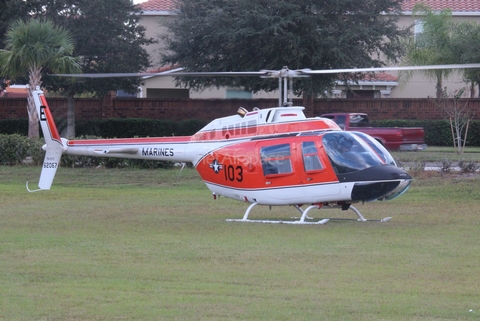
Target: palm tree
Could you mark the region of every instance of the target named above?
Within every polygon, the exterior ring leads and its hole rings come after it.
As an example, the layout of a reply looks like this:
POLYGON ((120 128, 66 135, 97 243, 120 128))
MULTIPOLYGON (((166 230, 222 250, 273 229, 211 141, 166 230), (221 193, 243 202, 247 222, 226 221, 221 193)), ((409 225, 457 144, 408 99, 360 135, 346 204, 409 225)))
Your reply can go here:
MULTIPOLYGON (((452 39, 452 33, 454 26, 452 18, 452 13, 450 9, 445 9, 438 13, 436 13, 422 3, 414 6, 413 11, 413 15, 422 22, 421 26, 423 30, 415 35, 415 38, 410 39, 406 46, 406 54, 402 59, 403 65, 439 65, 456 63, 455 57, 450 44, 452 39)), ((421 71, 425 76, 436 81, 436 95, 438 99, 443 96, 443 78, 448 77, 452 70, 445 69, 443 70, 427 70, 421 71)), ((402 82, 408 81, 415 71, 399 72, 399 77, 402 82)))
POLYGON ((13 23, 7 32, 5 50, 0 50, 0 76, 12 78, 28 74, 29 78, 29 82, 28 103, 27 107, 29 118, 29 124, 28 137, 39 137, 39 125, 38 118, 33 99, 33 91, 42 84, 42 70, 47 70, 54 73, 73 73, 80 72, 81 68, 76 58, 70 56, 73 51, 73 41, 70 35, 65 29, 56 26, 48 20, 32 19, 26 22, 18 20, 13 23))
MULTIPOLYGON (((480 61, 480 24, 468 21, 463 21, 455 25, 454 36, 451 45, 453 51, 458 58, 460 63, 472 63, 480 61)), ((463 70, 463 79, 469 86, 470 98, 475 98, 476 85, 480 90, 480 70, 476 69, 467 69, 463 70)), ((480 97, 480 93, 476 96, 480 97)))

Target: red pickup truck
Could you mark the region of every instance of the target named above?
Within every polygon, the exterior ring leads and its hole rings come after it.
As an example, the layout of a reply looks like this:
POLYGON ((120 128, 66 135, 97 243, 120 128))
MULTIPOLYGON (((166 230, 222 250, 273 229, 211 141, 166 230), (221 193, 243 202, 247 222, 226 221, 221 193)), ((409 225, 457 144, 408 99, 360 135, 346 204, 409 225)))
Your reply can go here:
POLYGON ((424 141, 424 129, 419 127, 411 128, 400 128, 394 127, 390 128, 382 127, 371 127, 367 114, 363 113, 328 113, 320 116, 322 117, 334 120, 343 130, 350 131, 356 131, 365 133, 373 137, 388 149, 393 150, 416 151, 421 150, 425 150, 427 146, 424 141))

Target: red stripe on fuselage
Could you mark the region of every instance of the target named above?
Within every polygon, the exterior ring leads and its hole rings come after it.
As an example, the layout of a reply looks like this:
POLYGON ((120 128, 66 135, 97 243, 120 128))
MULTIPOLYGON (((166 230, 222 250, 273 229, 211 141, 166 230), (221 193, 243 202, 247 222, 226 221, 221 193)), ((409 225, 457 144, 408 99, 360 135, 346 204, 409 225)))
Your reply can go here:
POLYGON ((48 126, 48 127, 52 140, 58 141, 61 145, 61 138, 58 131, 56 126, 48 104, 44 95, 40 95, 40 99, 43 107, 44 105, 44 111, 45 115, 48 126))
POLYGON ((205 141, 231 139, 273 135, 295 132, 327 130, 340 130, 340 128, 332 121, 324 119, 306 119, 306 120, 283 122, 250 126, 228 127, 201 131, 192 136, 192 140, 197 141, 205 141))

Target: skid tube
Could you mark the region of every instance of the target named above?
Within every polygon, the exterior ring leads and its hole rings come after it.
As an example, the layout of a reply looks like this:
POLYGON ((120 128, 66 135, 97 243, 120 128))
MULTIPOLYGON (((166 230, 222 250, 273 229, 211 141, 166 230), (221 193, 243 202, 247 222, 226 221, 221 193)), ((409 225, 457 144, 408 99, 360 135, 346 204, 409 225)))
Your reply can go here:
POLYGON ((247 219, 251 211, 255 206, 260 205, 256 202, 252 202, 247 209, 242 219, 227 219, 226 222, 243 222, 256 223, 279 224, 285 224, 308 225, 323 225, 332 220, 339 220, 366 222, 387 222, 391 220, 391 217, 386 217, 382 219, 378 220, 369 220, 365 219, 358 209, 351 205, 346 203, 341 205, 329 206, 326 208, 341 208, 342 210, 346 210, 350 209, 357 215, 358 219, 340 218, 325 218, 318 221, 306 221, 306 219, 312 220, 314 218, 307 215, 313 209, 319 209, 323 208, 323 203, 309 205, 304 211, 301 207, 301 205, 295 205, 295 208, 302 214, 300 218, 292 217, 299 220, 290 221, 280 220, 255 220, 247 219))

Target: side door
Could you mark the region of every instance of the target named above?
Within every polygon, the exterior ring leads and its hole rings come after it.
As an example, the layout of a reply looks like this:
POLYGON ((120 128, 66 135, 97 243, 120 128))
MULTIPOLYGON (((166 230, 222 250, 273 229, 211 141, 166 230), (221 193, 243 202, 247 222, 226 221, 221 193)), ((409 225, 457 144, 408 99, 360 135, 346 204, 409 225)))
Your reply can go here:
POLYGON ((297 147, 296 152, 297 154, 295 158, 297 163, 295 167, 299 168, 297 175, 301 177, 302 184, 316 184, 338 182, 337 177, 333 169, 323 148, 321 137, 317 136, 301 136, 297 138, 296 145, 297 147))
POLYGON ((296 142, 295 138, 284 138, 280 139, 266 140, 257 143, 257 150, 259 158, 259 173, 264 180, 266 187, 280 187, 293 185, 297 185, 301 183, 298 173, 299 169, 296 159, 297 155, 296 149, 296 142))

